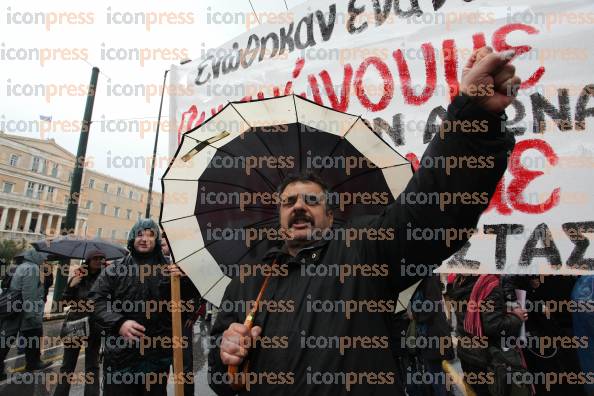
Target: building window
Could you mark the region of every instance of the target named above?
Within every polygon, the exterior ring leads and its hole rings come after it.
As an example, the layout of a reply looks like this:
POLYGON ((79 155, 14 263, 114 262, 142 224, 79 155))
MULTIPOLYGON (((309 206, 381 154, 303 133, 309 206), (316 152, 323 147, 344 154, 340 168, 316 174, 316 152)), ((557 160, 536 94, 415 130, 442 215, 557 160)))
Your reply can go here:
POLYGON ((140 194, 139 197, 139 201, 142 202, 143 202, 143 194, 140 194))
POLYGON ((128 240, 129 235, 129 231, 125 231, 124 235, 126 240, 128 240))
POLYGON ((112 230, 111 235, 111 239, 114 240, 116 239, 116 230, 112 230))
POLYGON ((27 185, 26 193, 26 197, 30 197, 29 198, 33 197, 34 187, 35 189, 35 183, 31 182, 28 182, 27 185))
POLYGON ((93 179, 89 179, 89 181, 88 185, 89 189, 93 189, 95 184, 95 180, 93 179))
POLYGON ((31 170, 35 172, 39 172, 40 168, 40 161, 41 161, 40 157, 34 155, 32 163, 32 166, 31 170))
POLYGON ((118 218, 120 215, 120 208, 118 207, 114 207, 114 217, 118 218))
POLYGON ((73 177, 73 173, 72 170, 69 174, 68 181, 69 183, 72 182, 73 177))
POLYGON ((87 200, 86 206, 86 210, 87 209, 91 210, 93 206, 93 202, 91 200, 87 200))
POLYGON ((137 213, 137 220, 140 220, 142 215, 142 214, 139 210, 137 213))
POLYGON ((107 205, 103 203, 101 203, 101 209, 100 213, 103 215, 106 215, 107 209, 107 205))
POLYGON ((117 192, 116 194, 117 196, 121 196, 122 194, 122 187, 117 186, 119 187, 117 187, 117 192))
POLYGON ((5 182, 4 181, 3 192, 6 193, 11 193, 13 192, 14 184, 15 183, 5 182))
POLYGON ((110 184, 106 183, 105 182, 104 189, 103 191, 107 193, 108 191, 109 185, 110 184))
POLYGON ((126 214, 126 219, 130 220, 131 219, 131 215, 132 211, 131 209, 127 209, 126 214))
POLYGON ((42 199, 43 194, 45 190, 45 185, 39 184, 38 186, 36 198, 38 199, 42 199))
POLYGON ((55 189, 56 188, 52 186, 48 186, 47 200, 51 202, 53 202, 53 198, 55 189))
POLYGON ((99 228, 97 228, 96 236, 99 238, 101 238, 103 230, 100 226, 99 228))
POLYGON ((129 199, 132 200, 134 196, 134 193, 131 189, 129 192, 129 199))
POLYGON ((70 201, 69 203, 69 197, 70 196, 66 195, 64 197, 64 204, 69 205, 70 201))
POLYGON ((9 162, 10 166, 16 167, 18 163, 19 156, 15 154, 11 154, 9 162))
POLYGON ((51 175, 52 177, 57 178, 58 176, 58 170, 59 164, 55 163, 52 168, 51 175))

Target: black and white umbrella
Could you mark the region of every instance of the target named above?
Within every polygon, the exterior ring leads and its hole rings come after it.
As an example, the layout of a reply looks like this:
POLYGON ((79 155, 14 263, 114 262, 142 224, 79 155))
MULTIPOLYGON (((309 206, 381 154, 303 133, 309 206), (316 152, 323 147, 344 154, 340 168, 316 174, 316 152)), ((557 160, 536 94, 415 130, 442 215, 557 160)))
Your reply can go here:
POLYGON ((175 262, 188 274, 204 298, 218 306, 231 277, 238 274, 230 270, 244 263, 258 262, 275 241, 268 232, 279 228, 276 188, 287 174, 311 171, 317 174, 330 186, 335 207, 335 225, 339 227, 352 217, 379 214, 404 188, 412 174, 410 163, 374 132, 361 117, 336 111, 294 95, 254 101, 230 103, 212 118, 185 134, 173 160, 162 178, 163 199, 160 222, 167 235, 175 262))

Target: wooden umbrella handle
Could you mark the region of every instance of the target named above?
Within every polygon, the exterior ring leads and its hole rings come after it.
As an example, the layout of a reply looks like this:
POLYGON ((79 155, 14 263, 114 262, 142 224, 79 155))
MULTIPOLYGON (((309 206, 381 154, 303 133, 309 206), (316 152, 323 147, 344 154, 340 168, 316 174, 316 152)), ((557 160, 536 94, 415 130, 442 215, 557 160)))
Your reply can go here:
MULTIPOLYGON (((242 374, 238 376, 239 367, 236 365, 228 365, 228 374, 231 381, 230 385, 233 390, 238 391, 242 390, 245 386, 245 380, 248 370, 250 361, 246 360, 243 365, 242 374)), ((267 276, 264 281, 262 285, 258 295, 252 308, 246 317, 244 324, 248 329, 249 333, 253 327, 254 322, 256 313, 258 309, 260 301, 265 290, 268 284, 269 276, 267 276)))
POLYGON ((173 340, 172 341, 173 351, 174 387, 176 396, 184 396, 184 376, 183 365, 182 338, 181 309, 180 276, 176 275, 171 275, 171 292, 172 330, 173 340))

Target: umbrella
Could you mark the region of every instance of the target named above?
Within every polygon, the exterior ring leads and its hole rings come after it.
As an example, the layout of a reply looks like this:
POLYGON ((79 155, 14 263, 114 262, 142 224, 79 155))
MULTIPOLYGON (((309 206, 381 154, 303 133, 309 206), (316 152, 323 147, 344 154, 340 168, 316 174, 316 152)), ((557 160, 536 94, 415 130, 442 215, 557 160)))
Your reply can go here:
POLYGON ((335 212, 335 227, 341 227, 352 217, 379 214, 404 188, 412 173, 410 163, 374 132, 361 117, 336 111, 294 95, 248 102, 231 102, 217 114, 196 128, 185 133, 175 156, 162 179, 163 198, 160 219, 161 226, 166 232, 174 260, 190 277, 204 298, 218 307, 231 276, 237 276, 238 265, 258 262, 272 245, 279 242, 267 232, 278 230, 278 208, 274 196, 277 186, 287 174, 311 171, 319 175, 333 190, 331 201, 339 206, 335 212), (378 201, 352 200, 358 197, 384 197, 378 201))
POLYGON ((101 251, 105 254, 107 260, 115 259, 123 257, 128 253, 126 249, 110 242, 100 239, 87 239, 69 236, 32 242, 32 246, 38 251, 75 259, 84 259, 87 252, 94 249, 101 251))
MULTIPOLYGON (((55 261, 59 260, 65 257, 59 256, 61 255, 52 254, 41 252, 41 254, 44 259, 44 261, 55 261)), ((19 259, 17 258, 23 259, 26 251, 25 249, 14 256, 13 259, 19 259)))

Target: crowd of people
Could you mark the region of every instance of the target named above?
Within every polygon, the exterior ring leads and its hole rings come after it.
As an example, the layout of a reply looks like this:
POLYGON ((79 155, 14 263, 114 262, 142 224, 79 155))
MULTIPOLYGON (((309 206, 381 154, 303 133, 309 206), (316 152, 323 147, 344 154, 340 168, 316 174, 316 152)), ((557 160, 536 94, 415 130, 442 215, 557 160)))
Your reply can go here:
POLYGON ((413 296, 406 312, 395 317, 396 327, 406 342, 397 343, 403 347, 394 349, 400 363, 400 376, 407 395, 453 395, 453 386, 471 389, 477 396, 566 394, 592 395, 594 391, 591 338, 594 334, 594 276, 511 276, 451 274, 443 283, 437 275, 424 280, 413 296), (460 364, 459 377, 442 367, 455 367, 454 356, 460 364))
MULTIPOLYGON (((480 275, 458 275, 448 280, 446 289, 438 277, 404 276, 407 266, 423 267, 442 262, 463 247, 470 235, 452 241, 410 238, 407 229, 474 229, 489 200, 472 205, 459 201, 443 206, 433 201, 422 205, 396 199, 374 216, 365 216, 353 225, 365 230, 392 229, 394 238, 359 238, 355 240, 315 238, 335 227, 335 211, 327 199, 333 191, 318 174, 288 175, 279 185, 278 225, 289 237, 266 251, 257 263, 286 268, 281 277, 254 271, 252 276, 232 278, 225 291, 217 317, 211 332, 207 380, 218 395, 410 395, 449 395, 454 382, 469 395, 509 396, 550 394, 592 394, 593 377, 591 336, 594 332, 593 278, 480 275), (319 276, 313 268, 337 265, 359 267, 373 263, 387 264, 385 273, 371 275, 360 272, 319 276), (421 280, 406 309, 396 314, 391 301, 416 282, 421 280), (279 301, 290 302, 284 311, 270 309, 279 301), (268 303, 263 311, 254 300, 268 303)), ((168 249, 157 223, 145 218, 133 225, 127 245, 129 254, 105 267, 102 252, 90 252, 81 268, 73 271, 63 297, 72 303, 61 336, 65 339, 85 339, 85 395, 97 395, 103 382, 103 395, 166 395, 174 346, 185 349, 183 377, 173 379, 186 383, 185 394, 194 394, 191 332, 200 295, 188 277, 170 260, 168 249), (177 340, 172 335, 171 302, 171 275, 180 276, 185 339, 177 340), (98 362, 103 350, 102 371, 98 362)), ((504 173, 515 141, 513 133, 506 129, 504 110, 512 103, 521 81, 510 63, 514 52, 497 53, 487 47, 475 51, 464 68, 459 94, 449 106, 443 122, 454 130, 434 135, 422 158, 492 156, 493 168, 460 167, 449 170, 419 166, 402 192, 404 197, 425 194, 468 194, 481 190, 491 199, 504 173), (464 131, 463 125, 484 124, 486 132, 464 131)), ((40 370, 48 365, 40 359, 44 290, 39 269, 45 258, 30 249, 15 270, 6 290, 21 293, 21 298, 32 303, 15 318, 2 321, 0 362, 19 335, 26 341, 27 370, 40 370)), ((61 370, 66 380, 55 389, 56 395, 66 395, 77 377, 74 372, 81 345, 65 350, 61 370)))
MULTIPOLYGON (((206 316, 205 304, 194 285, 176 265, 172 263, 168 244, 157 223, 149 219, 138 220, 131 231, 127 246, 129 253, 121 259, 106 263, 105 253, 96 249, 89 250, 82 265, 72 267, 61 301, 67 308, 59 337, 63 345, 63 354, 58 382, 54 391, 54 396, 67 396, 73 384, 84 384, 84 396, 99 396, 102 384, 103 395, 140 394, 165 395, 172 358, 172 337, 170 280, 172 275, 180 276, 184 322, 182 344, 184 366, 185 394, 194 395, 193 372, 193 327, 199 315, 206 316), (76 373, 77 360, 84 347, 84 373, 76 373)), ((24 351, 26 363, 25 372, 46 370, 53 363, 41 360, 41 350, 43 343, 43 320, 48 291, 53 282, 46 255, 31 248, 15 258, 2 282, 2 293, 16 295, 21 308, 0 320, 0 382, 8 377, 3 363, 14 344, 24 351)))

